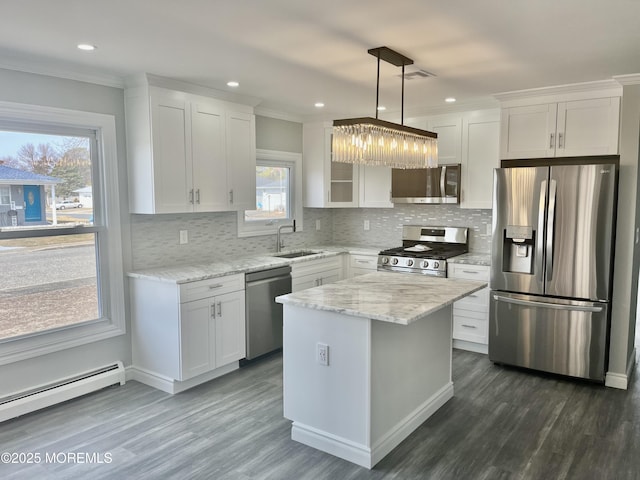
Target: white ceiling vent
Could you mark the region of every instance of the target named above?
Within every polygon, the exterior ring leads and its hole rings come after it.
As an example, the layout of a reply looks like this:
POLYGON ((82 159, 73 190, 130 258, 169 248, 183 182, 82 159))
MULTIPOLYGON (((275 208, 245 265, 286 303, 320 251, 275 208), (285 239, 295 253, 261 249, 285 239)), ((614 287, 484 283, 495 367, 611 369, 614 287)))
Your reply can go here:
MULTIPOLYGON (((436 75, 432 73, 425 70, 419 69, 406 69, 404 76, 406 80, 420 79, 424 78, 435 77, 436 75)), ((401 73, 398 77, 402 77, 401 73)))

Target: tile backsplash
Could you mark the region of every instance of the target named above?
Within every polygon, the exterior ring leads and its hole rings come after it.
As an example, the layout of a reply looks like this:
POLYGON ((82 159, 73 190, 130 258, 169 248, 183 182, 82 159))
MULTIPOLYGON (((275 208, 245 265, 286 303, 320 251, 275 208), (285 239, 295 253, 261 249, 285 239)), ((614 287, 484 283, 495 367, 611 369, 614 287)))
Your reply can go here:
MULTIPOLYGON (((292 249, 315 245, 335 244, 369 246, 376 248, 392 247, 400 245, 403 224, 445 225, 469 227, 469 244, 471 252, 490 253, 491 235, 486 227, 491 224, 491 211, 463 209, 450 205, 397 205, 389 209, 304 209, 304 230, 295 234, 284 233, 285 248, 292 249), (369 220, 369 231, 364 230, 364 220, 369 220), (316 220, 320 222, 321 230, 316 230, 316 220)), ((216 261, 231 256, 273 252, 275 248, 275 235, 237 238, 237 214, 233 212, 213 213, 168 214, 160 215, 131 215, 132 254, 133 270, 216 261), (179 230, 187 230, 189 241, 183 245, 179 244, 179 230)))
POLYGON ((378 247, 393 247, 401 245, 402 233, 402 226, 406 224, 415 224, 433 226, 453 226, 469 228, 469 249, 474 252, 481 253, 490 253, 491 247, 491 237, 490 228, 492 216, 491 210, 469 209, 462 209, 455 205, 426 205, 398 204, 394 208, 384 209, 334 209, 333 214, 333 242, 337 244, 349 244, 378 247), (364 230, 365 221, 369 222, 369 231, 364 230))

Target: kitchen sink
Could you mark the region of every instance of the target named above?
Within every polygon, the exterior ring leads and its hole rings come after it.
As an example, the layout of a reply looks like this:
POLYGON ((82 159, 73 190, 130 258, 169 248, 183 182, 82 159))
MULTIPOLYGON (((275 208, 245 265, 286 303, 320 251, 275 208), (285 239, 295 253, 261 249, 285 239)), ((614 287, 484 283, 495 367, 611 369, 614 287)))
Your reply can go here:
POLYGON ((311 251, 297 251, 299 252, 285 253, 281 253, 273 254, 272 256, 276 257, 285 258, 290 258, 288 259, 318 254, 321 252, 311 251))

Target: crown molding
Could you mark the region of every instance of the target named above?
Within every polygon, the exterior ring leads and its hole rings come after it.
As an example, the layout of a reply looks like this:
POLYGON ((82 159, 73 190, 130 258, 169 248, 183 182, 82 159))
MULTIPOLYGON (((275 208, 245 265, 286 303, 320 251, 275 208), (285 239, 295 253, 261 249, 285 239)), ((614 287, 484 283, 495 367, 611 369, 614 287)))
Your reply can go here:
POLYGON ((513 106, 524 103, 528 103, 531 99, 535 98, 542 101, 557 101, 555 97, 560 97, 563 99, 568 99, 591 98, 607 96, 622 96, 622 89, 620 83, 613 79, 599 81, 587 82, 545 87, 499 93, 492 95, 503 104, 507 103, 513 106))
POLYGON ((119 76, 96 71, 80 71, 71 69, 67 66, 60 66, 44 62, 33 62, 26 60, 10 59, 12 60, 3 59, 0 63, 0 69, 15 71, 53 77, 116 88, 123 89, 125 85, 123 78, 119 76))
POLYGON ((636 73, 638 74, 631 74, 614 76, 613 79, 621 85, 635 85, 640 84, 640 73, 636 73))

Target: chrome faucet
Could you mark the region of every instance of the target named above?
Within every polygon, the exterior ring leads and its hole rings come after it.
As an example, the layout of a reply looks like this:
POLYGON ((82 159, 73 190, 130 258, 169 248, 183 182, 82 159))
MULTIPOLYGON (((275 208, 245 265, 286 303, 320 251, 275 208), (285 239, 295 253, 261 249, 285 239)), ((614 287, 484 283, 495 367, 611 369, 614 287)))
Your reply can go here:
POLYGON ((281 241, 281 230, 285 228, 291 228, 293 234, 294 233, 296 232, 296 222, 294 218, 292 225, 282 225, 278 226, 277 230, 276 247, 276 252, 280 252, 284 246, 284 243, 282 239, 281 241))

